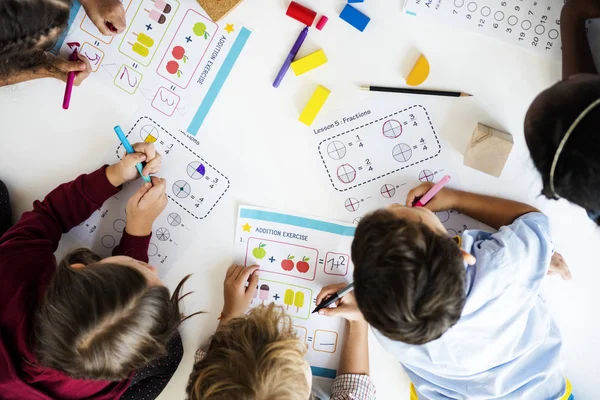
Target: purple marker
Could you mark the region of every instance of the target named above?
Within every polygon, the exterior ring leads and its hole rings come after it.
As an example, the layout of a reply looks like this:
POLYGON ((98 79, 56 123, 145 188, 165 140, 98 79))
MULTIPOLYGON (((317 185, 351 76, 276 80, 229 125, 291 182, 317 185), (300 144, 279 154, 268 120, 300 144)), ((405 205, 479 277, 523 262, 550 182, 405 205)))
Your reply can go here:
POLYGON ((289 68, 292 62, 296 56, 301 46, 305 40, 308 33, 309 28, 308 26, 303 29, 295 43, 292 48, 288 56, 284 62, 273 84, 273 87, 278 88, 289 68))

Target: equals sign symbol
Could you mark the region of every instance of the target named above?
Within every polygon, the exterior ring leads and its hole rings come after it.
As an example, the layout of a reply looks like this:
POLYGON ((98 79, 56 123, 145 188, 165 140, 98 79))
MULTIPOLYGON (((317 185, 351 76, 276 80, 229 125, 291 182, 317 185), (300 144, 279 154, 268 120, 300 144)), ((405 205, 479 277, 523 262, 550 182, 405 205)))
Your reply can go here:
POLYGON ((173 90, 175 90, 175 86, 173 85, 171 85, 170 89, 173 90))
POLYGON ((137 63, 133 63, 132 66, 135 68, 137 68, 138 64, 137 63))
POLYGON ((313 337, 308 337, 308 341, 311 342, 313 339, 313 337))
POLYGON ((99 41, 95 41, 95 45, 98 46, 100 45, 100 42, 99 41))
POLYGON ((319 259, 319 264, 323 264, 324 262, 324 260, 323 259, 319 259))

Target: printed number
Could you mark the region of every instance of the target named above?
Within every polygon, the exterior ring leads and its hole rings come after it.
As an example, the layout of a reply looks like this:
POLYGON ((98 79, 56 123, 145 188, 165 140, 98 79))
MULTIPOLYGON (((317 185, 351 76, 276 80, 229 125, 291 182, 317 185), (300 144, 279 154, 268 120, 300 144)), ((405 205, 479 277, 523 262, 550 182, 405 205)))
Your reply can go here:
POLYGON ((546 49, 546 50, 550 50, 553 46, 553 43, 551 42, 547 42, 546 49))
POLYGON ((453 14, 455 14, 455 15, 459 13, 455 10, 453 10, 453 14))
POLYGON ((512 29, 511 28, 507 28, 506 31, 508 33, 512 33, 512 29))
POLYGON ((500 26, 496 23, 494 23, 493 26, 494 28, 498 28, 500 26))
POLYGON ((335 121, 335 126, 339 126, 340 124, 338 120, 335 121))
POLYGON ((534 14, 530 9, 528 13, 530 15, 534 15, 534 14))
POLYGON ((532 40, 532 45, 535 46, 537 46, 539 41, 539 38, 538 37, 534 37, 533 42, 532 40))
POLYGON ((520 11, 520 7, 519 6, 515 6, 515 11, 520 11))
POLYGON ((359 135, 356 135, 357 140, 360 141, 362 140, 359 135))
POLYGON ((472 18, 471 14, 467 14, 466 17, 468 19, 472 19, 472 18))
POLYGON ((366 161, 366 165, 372 165, 371 161, 369 161, 371 160, 367 158, 366 161))
POLYGON ((164 153, 167 154, 169 154, 170 150, 169 149, 165 149, 164 153))
POLYGON ((501 5, 501 6, 506 7, 507 5, 507 3, 506 2, 502 2, 501 5))
POLYGON ((486 21, 484 20, 486 19, 480 19, 478 26, 479 27, 483 27, 486 21))

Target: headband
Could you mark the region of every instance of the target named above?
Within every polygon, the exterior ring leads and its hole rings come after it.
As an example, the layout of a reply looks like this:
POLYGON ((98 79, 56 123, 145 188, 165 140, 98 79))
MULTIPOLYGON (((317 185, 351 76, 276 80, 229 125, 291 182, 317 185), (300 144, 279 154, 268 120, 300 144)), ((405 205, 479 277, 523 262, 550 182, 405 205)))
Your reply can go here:
POLYGON ((561 198, 557 194, 555 190, 554 183, 554 176, 558 161, 566 143, 573 132, 585 117, 592 111, 600 104, 600 98, 587 107, 577 118, 570 127, 560 143, 555 154, 552 165, 550 171, 550 177, 549 181, 550 187, 552 194, 556 199, 561 198))

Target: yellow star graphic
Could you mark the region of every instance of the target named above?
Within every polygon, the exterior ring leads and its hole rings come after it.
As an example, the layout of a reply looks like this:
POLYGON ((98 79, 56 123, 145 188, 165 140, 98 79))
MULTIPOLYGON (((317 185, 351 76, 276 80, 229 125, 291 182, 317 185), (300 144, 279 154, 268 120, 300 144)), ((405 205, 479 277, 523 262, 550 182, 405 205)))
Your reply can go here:
POLYGON ((246 224, 242 226, 244 232, 250 232, 250 231, 252 227, 253 226, 250 226, 247 222, 246 224))
POLYGON ((226 24, 226 27, 224 29, 229 33, 231 33, 235 31, 234 29, 234 25, 232 24, 226 24))

